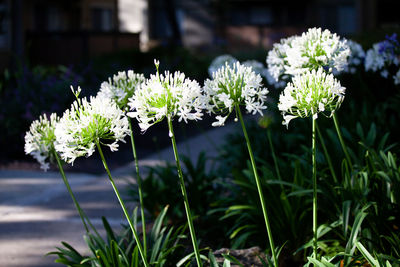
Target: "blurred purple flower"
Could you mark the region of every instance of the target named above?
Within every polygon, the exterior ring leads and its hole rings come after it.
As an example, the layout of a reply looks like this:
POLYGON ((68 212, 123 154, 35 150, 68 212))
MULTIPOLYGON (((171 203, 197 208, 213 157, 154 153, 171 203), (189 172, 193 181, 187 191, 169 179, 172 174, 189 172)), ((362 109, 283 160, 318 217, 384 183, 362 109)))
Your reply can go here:
POLYGON ((395 33, 390 36, 386 35, 385 40, 379 43, 379 48, 378 52, 381 54, 388 52, 392 55, 395 55, 395 51, 398 46, 399 46, 399 42, 397 40, 397 34, 395 33))

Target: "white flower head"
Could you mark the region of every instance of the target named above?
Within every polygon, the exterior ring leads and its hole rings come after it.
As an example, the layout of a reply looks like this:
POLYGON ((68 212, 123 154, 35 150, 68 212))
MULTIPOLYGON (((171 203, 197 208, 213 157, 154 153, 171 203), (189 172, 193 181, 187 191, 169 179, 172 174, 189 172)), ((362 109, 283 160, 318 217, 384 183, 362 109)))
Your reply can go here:
POLYGON ((340 37, 328 30, 321 30, 321 28, 311 28, 300 36, 295 36, 281 40, 280 44, 275 44, 272 50, 268 53, 267 60, 269 72, 274 77, 277 82, 283 77, 287 80, 288 77, 308 72, 309 70, 322 68, 326 71, 330 73, 334 71, 339 72, 346 68, 348 57, 350 54, 350 49, 345 39, 340 40, 340 37))
POLYGON ((328 113, 328 116, 332 116, 335 111, 339 108, 344 99, 345 89, 335 77, 331 74, 327 74, 321 67, 317 70, 312 70, 304 74, 296 75, 280 95, 278 106, 279 109, 282 113, 284 119, 283 124, 287 126, 291 120, 298 117, 303 118, 312 116, 315 120, 320 112, 328 113))
POLYGON ((98 93, 99 96, 109 98, 115 101, 119 107, 123 110, 127 109, 128 100, 140 86, 145 80, 144 74, 138 74, 131 70, 126 71, 128 72, 123 71, 118 73, 111 78, 108 79, 108 82, 103 82, 98 93))
POLYGON ((218 120, 211 125, 215 126, 222 126, 227 118, 234 109, 236 105, 245 105, 247 112, 254 114, 259 113, 262 115, 262 110, 268 108, 265 104, 268 92, 267 88, 262 87, 262 80, 261 76, 253 71, 251 67, 246 67, 238 62, 232 67, 226 63, 224 67, 222 67, 212 74, 213 80, 207 79, 204 85, 204 91, 207 102, 206 103, 206 108, 209 113, 213 113, 219 115, 215 117, 218 120))
POLYGON ((323 68, 329 72, 331 72, 335 69, 338 71, 342 71, 347 64, 347 59, 350 53, 350 50, 345 39, 341 40, 339 36, 327 30, 322 31, 321 28, 311 28, 306 32, 292 40, 290 48, 286 51, 287 53, 288 66, 286 66, 285 72, 291 75, 301 74, 313 69, 323 68))
POLYGON ((151 126, 167 117, 173 118, 178 117, 179 121, 198 120, 202 119, 202 111, 204 104, 202 89, 197 81, 186 78, 184 73, 177 71, 173 74, 167 71, 163 74, 159 74, 158 64, 156 64, 157 71, 156 75, 151 75, 134 94, 129 100, 128 104, 132 111, 127 114, 129 116, 138 120, 140 127, 143 133, 151 126))
POLYGON ((222 67, 225 66, 226 63, 230 66, 232 67, 238 60, 232 56, 228 54, 224 54, 215 58, 211 63, 208 69, 209 76, 212 77, 212 74, 222 67))
POLYGON ((88 100, 85 98, 74 101, 70 109, 65 111, 59 122, 55 128, 56 141, 55 148, 63 160, 72 164, 77 157, 85 156, 88 157, 92 155, 95 150, 96 144, 98 142, 109 147, 111 151, 116 151, 118 146, 118 141, 124 141, 125 136, 129 134, 129 127, 128 120, 124 113, 117 105, 114 101, 109 98, 100 96, 92 97, 88 100))
POLYGON ((25 145, 24 149, 26 154, 32 155, 40 164, 41 169, 45 171, 49 170, 49 162, 53 160, 54 155, 55 151, 54 147, 54 143, 56 139, 54 134, 55 126, 58 123, 59 119, 55 113, 50 115, 50 121, 46 115, 40 116, 38 120, 33 121, 28 132, 26 133, 25 138, 25 145))

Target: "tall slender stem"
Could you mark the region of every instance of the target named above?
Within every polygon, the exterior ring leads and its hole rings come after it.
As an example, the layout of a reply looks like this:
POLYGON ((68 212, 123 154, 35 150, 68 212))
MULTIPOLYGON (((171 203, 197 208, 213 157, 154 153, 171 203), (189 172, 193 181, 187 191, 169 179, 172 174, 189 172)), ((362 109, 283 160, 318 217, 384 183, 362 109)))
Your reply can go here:
MULTIPOLYGON (((279 167, 275 152, 272 141, 271 134, 271 132, 268 128, 267 133, 267 134, 269 142, 271 153, 273 158, 274 164, 278 179, 281 181, 282 179, 280 174, 279 167)), ((281 186, 282 188, 282 185, 281 186)))
POLYGON ((193 223, 193 221, 190 208, 187 194, 184 181, 181 167, 178 153, 172 123, 171 119, 168 115, 167 120, 168 118, 169 135, 171 139, 172 144, 175 158, 177 166, 179 181, 180 179, 180 185, 184 201, 185 210, 189 227, 189 229, 196 259, 197 265, 200 267, 202 266, 202 264, 199 251, 194 228, 193 223))
POLYGON ((346 158, 350 166, 351 170, 353 170, 353 166, 351 160, 351 159, 346 146, 342 137, 341 131, 339 127, 339 124, 337 118, 336 113, 333 114, 333 119, 334 123, 338 136, 340 142, 346 158))
POLYGON ((67 179, 63 169, 62 164, 58 155, 57 152, 55 152, 53 153, 56 159, 58 166, 60 172, 65 185, 69 193, 78 212, 83 224, 86 231, 87 232, 89 232, 89 229, 85 221, 85 215, 75 197, 73 193, 69 183, 67 179))
POLYGON ((135 144, 134 139, 132 124, 132 120, 133 119, 129 118, 129 124, 131 135, 131 142, 134 160, 136 170, 137 178, 138 189, 140 205, 141 212, 142 228, 143 242, 143 246, 146 259, 147 257, 147 248, 146 229, 145 222, 144 209, 143 200, 142 185, 141 187, 142 182, 139 170, 138 158, 137 156, 135 144))
POLYGON ((317 246, 318 248, 317 241, 317 182, 316 155, 316 119, 312 118, 312 163, 313 167, 312 171, 313 181, 313 250, 314 258, 317 259, 317 246))
POLYGON ((324 152, 325 157, 327 161, 329 168, 335 183, 337 183, 338 180, 337 179, 336 173, 335 173, 332 162, 327 149, 321 133, 319 128, 317 122, 315 121, 317 133, 318 133, 319 139, 324 152))
POLYGON ((141 246, 140 240, 133 223, 131 218, 122 199, 118 190, 114 182, 103 154, 101 147, 98 140, 96 142, 97 147, 103 163, 105 169, 107 173, 112 186, 117 197, 122 208, 126 218, 129 224, 133 234, 138 247, 139 252, 142 258, 144 265, 147 267, 149 266, 147 259, 144 254, 142 244, 141 246))
POLYGON ((255 161, 250 142, 247 132, 239 106, 240 105, 236 104, 235 108, 238 115, 243 130, 244 136, 246 140, 248 151, 249 153, 252 166, 257 187, 262 209, 265 222, 269 241, 275 267, 279 266, 278 265, 276 252, 269 221, 267 211, 265 204, 264 196, 262 190, 261 183, 258 174, 255 161))

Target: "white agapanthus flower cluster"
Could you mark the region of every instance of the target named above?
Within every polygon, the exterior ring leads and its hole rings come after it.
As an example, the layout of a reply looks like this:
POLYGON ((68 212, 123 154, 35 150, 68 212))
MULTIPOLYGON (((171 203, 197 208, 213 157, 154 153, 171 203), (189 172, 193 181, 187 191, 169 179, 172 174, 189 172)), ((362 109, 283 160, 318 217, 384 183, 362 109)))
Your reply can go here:
POLYGON ((341 86, 340 82, 331 74, 326 73, 321 67, 317 70, 312 70, 304 74, 294 76, 291 83, 290 82, 281 94, 279 100, 278 107, 282 114, 284 119, 283 124, 287 126, 291 120, 298 117, 303 118, 311 116, 316 120, 318 113, 323 112, 329 113, 328 116, 332 116, 335 111, 339 108, 344 99, 345 88, 341 86))
POLYGON ((347 40, 347 43, 350 49, 350 55, 348 59, 348 65, 344 67, 343 73, 344 72, 353 74, 357 72, 357 67, 362 64, 365 58, 365 52, 360 44, 356 42, 351 40, 347 40))
POLYGON ((138 74, 131 70, 126 71, 128 72, 123 71, 119 73, 108 79, 108 82, 103 82, 98 93, 99 96, 109 98, 114 100, 121 109, 125 110, 127 109, 128 99, 133 95, 135 91, 145 80, 144 74, 138 74))
POLYGON ((229 66, 233 66, 238 60, 232 56, 228 54, 224 54, 215 58, 211 63, 208 69, 209 76, 212 77, 212 74, 222 67, 225 66, 226 62, 229 66))
POLYGON ((135 91, 128 104, 133 111, 128 113, 129 116, 138 120, 140 129, 144 132, 151 126, 162 120, 168 116, 171 118, 178 117, 179 121, 198 120, 202 119, 202 111, 204 103, 202 89, 197 81, 186 78, 184 73, 178 71, 173 74, 167 71, 163 74, 159 74, 158 67, 160 62, 156 61, 157 75, 151 75, 149 79, 145 81, 139 89, 135 91))
POLYGON ((259 113, 262 115, 262 110, 267 108, 265 104, 268 92, 266 88, 262 87, 262 80, 261 76, 253 71, 251 67, 246 67, 238 62, 232 67, 227 64, 213 73, 212 80, 208 79, 205 81, 204 88, 205 99, 207 100, 206 104, 206 108, 209 113, 217 114, 216 118, 216 122, 212 123, 213 126, 222 126, 230 114, 234 109, 236 105, 245 105, 247 112, 254 114, 259 113))
POLYGON ((281 40, 280 44, 275 44, 273 48, 268 54, 267 58, 268 70, 275 79, 277 81, 281 80, 284 75, 292 76, 305 73, 312 69, 324 68, 327 72, 331 72, 335 71, 339 72, 343 70, 347 64, 347 61, 350 54, 350 49, 345 40, 340 40, 340 37, 328 30, 321 30, 321 28, 311 28, 300 36, 295 36, 281 40))
POLYGON ((340 40, 340 37, 328 30, 321 31, 321 28, 311 28, 300 36, 293 39, 291 43, 291 47, 287 50, 287 57, 288 65, 286 68, 286 73, 293 75, 301 74, 307 72, 311 69, 317 69, 321 67, 330 72, 331 72, 335 69, 340 72, 347 64, 347 59, 350 53, 350 50, 345 40, 340 40))
POLYGON ((59 120, 59 119, 55 113, 50 115, 50 119, 45 115, 40 116, 38 120, 33 121, 28 132, 26 133, 25 138, 25 145, 24 149, 26 154, 30 154, 34 158, 40 163, 40 168, 46 171, 49 169, 49 162, 53 160, 54 155, 52 154, 55 152, 54 145, 56 139, 54 133, 55 127, 59 120))
POLYGON ((96 97, 84 98, 74 101, 70 109, 65 111, 59 122, 55 128, 56 141, 55 148, 59 153, 62 159, 68 163, 73 163, 76 158, 84 156, 88 157, 92 155, 95 150, 96 144, 98 142, 109 147, 111 151, 118 151, 118 141, 124 141, 124 139, 129 133, 129 127, 128 120, 123 111, 118 107, 116 103, 109 98, 97 96, 96 97))

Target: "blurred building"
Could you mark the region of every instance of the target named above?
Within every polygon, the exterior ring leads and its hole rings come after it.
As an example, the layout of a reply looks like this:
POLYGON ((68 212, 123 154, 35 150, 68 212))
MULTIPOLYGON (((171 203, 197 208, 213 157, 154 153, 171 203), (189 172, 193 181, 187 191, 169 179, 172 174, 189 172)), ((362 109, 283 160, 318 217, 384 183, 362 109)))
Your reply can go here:
POLYGON ((120 0, 0 0, 0 59, 3 66, 10 62, 26 57, 33 63, 54 64, 64 64, 75 63, 91 57, 123 49, 129 49, 133 47, 139 48, 139 31, 120 31, 119 20, 120 16, 119 5, 120 0))
POLYGON ((301 32, 309 27, 316 26, 329 29, 342 35, 352 34, 385 26, 399 26, 400 0, 305 0, 301 1, 283 0, 0 0, 0 67, 3 67, 16 58, 25 54, 32 62, 45 63, 68 63, 110 52, 134 47, 144 49, 159 45, 171 44, 194 48, 221 46, 232 48, 262 47, 267 48, 283 37, 301 32))

